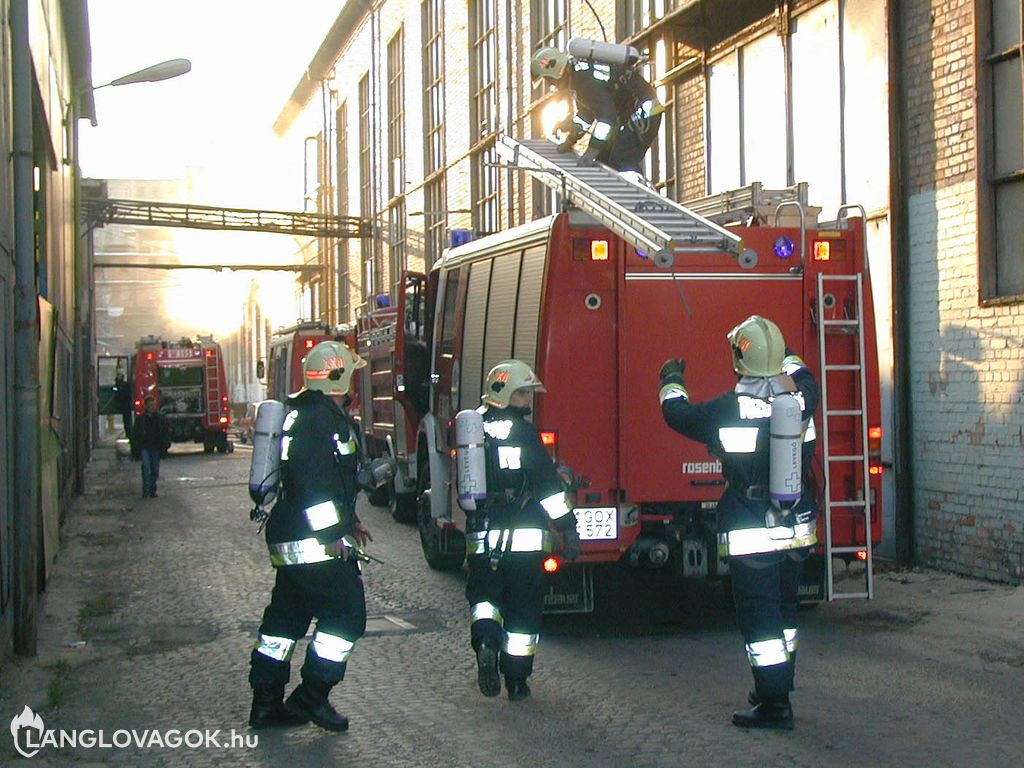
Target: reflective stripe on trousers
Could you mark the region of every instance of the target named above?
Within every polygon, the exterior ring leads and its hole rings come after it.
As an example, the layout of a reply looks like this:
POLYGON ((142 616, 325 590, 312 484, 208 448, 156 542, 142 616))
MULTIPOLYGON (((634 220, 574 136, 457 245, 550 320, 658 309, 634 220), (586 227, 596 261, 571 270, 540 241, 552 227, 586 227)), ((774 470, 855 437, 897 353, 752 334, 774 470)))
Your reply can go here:
POLYGON ((539 529, 494 529, 469 533, 466 537, 466 554, 482 554, 497 547, 501 541, 503 551, 514 552, 542 552, 551 551, 551 541, 547 531, 539 529), (488 546, 485 548, 485 540, 488 546))
POLYGON ((539 641, 539 634, 535 633, 529 634, 525 633, 507 632, 503 642, 503 652, 512 656, 517 656, 526 657, 535 655, 539 641))
POLYGON ((260 634, 254 647, 257 652, 276 661, 284 662, 289 661, 293 653, 297 641, 291 638, 274 636, 260 634))
POLYGON ((751 668, 763 668, 788 663, 789 657, 786 641, 780 638, 754 642, 746 644, 746 650, 751 668))
POLYGON ((318 630, 314 633, 311 643, 314 653, 321 659, 340 663, 347 661, 356 643, 343 637, 318 630))
POLYGON ((487 601, 474 604, 471 608, 471 624, 480 620, 495 620, 499 625, 503 624, 503 619, 499 608, 493 604, 487 601))

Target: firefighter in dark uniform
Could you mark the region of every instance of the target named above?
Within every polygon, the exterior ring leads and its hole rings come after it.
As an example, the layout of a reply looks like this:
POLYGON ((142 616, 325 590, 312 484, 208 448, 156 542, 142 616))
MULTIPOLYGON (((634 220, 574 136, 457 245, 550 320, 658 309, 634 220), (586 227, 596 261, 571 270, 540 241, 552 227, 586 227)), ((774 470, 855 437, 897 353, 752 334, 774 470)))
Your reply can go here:
POLYGON ((556 88, 572 94, 576 111, 555 128, 565 134, 558 146, 559 151, 569 152, 586 132, 592 135, 580 162, 584 164, 599 161, 637 181, 643 180, 643 160, 658 133, 664 109, 658 100, 654 89, 639 72, 636 64, 612 65, 575 58, 555 48, 541 48, 533 57, 531 67, 533 76, 551 80, 556 88))
POLYGON ((266 538, 276 580, 251 657, 249 680, 254 692, 249 724, 255 728, 291 725, 309 721, 334 732, 348 729, 348 719, 333 708, 328 699, 329 691, 343 679, 352 649, 366 629, 366 606, 359 562, 362 549, 373 537, 355 515, 358 460, 358 432, 345 412, 352 373, 366 363, 339 341, 317 343, 304 360, 304 388, 290 397, 281 439, 281 492, 266 525, 266 538), (318 620, 301 669, 302 681, 284 703, 283 693, 290 674, 290 658, 298 640, 305 635, 313 616, 318 620))
POLYGON ((781 331, 774 323, 755 314, 734 328, 728 335, 738 380, 736 388, 702 404, 691 403, 683 380, 685 361, 671 358, 662 366, 660 396, 664 419, 671 428, 692 439, 706 444, 712 454, 720 459, 727 484, 718 505, 719 554, 727 555, 738 619, 756 687, 749 697, 752 709, 734 712, 733 723, 741 727, 791 729, 795 723, 789 697, 793 687, 797 641, 797 605, 802 566, 810 548, 816 543, 816 501, 805 471, 792 494, 796 504, 786 510, 771 502, 769 491, 770 421, 772 401, 782 393, 791 393, 800 405, 800 435, 793 438, 802 441, 802 468, 809 467, 815 450, 813 415, 818 403, 818 384, 801 359, 787 350, 781 331))
POLYGON ((536 427, 525 418, 531 411, 533 392, 544 390, 541 382, 527 364, 514 359, 498 363, 487 375, 481 409, 485 439, 487 499, 467 520, 467 557, 469 572, 466 593, 471 613, 471 642, 477 657, 479 687, 484 696, 495 697, 502 691, 499 673, 504 675, 508 700, 515 701, 530 696, 528 681, 539 639, 543 606, 543 560, 554 548, 549 525, 562 534, 564 559, 575 560, 580 548, 575 515, 568 505, 562 479, 542 444, 536 427))

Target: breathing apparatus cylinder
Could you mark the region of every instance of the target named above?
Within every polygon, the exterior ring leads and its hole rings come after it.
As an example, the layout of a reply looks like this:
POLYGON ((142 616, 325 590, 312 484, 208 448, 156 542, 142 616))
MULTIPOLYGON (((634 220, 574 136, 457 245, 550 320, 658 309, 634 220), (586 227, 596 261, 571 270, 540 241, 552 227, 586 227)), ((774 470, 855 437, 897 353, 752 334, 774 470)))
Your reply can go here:
POLYGON ((603 42, 577 37, 569 40, 567 48, 569 54, 575 58, 608 65, 631 65, 641 61, 639 51, 633 46, 603 42))
POLYGON ((286 412, 286 405, 276 400, 265 400, 258 404, 254 428, 253 446, 249 479, 249 491, 251 499, 258 505, 268 504, 276 497, 280 480, 281 440, 286 412))
POLYGON ((466 512, 477 511, 478 503, 487 497, 486 476, 486 463, 483 422, 482 415, 474 410, 467 409, 459 412, 455 418, 456 463, 456 481, 459 506, 466 512))
POLYGON ((780 509, 788 509, 794 506, 802 496, 802 434, 801 409, 798 400, 790 393, 783 393, 776 396, 771 402, 769 464, 769 497, 774 506, 780 509))

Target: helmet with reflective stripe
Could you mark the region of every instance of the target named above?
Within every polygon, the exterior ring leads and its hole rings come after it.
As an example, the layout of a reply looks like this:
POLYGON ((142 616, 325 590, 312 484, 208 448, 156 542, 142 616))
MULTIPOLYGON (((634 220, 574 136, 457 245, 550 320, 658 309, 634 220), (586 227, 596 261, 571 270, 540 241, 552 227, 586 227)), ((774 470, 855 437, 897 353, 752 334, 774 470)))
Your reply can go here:
POLYGON ((768 377, 777 375, 782 372, 786 346, 783 335, 775 323, 757 315, 752 315, 730 331, 727 337, 731 345, 735 373, 743 376, 768 377))
POLYGON ((538 50, 533 56, 531 62, 531 73, 534 78, 541 77, 558 80, 564 75, 569 64, 569 55, 555 48, 545 47, 538 50))
POLYGON ((542 383, 530 367, 526 364, 518 360, 507 360, 499 363, 491 369, 486 378, 484 392, 481 399, 483 403, 500 408, 508 407, 513 393, 519 390, 532 389, 541 392, 545 391, 542 383))
POLYGON ((330 395, 343 395, 349 392, 352 375, 356 369, 363 367, 366 362, 343 343, 335 341, 323 341, 312 348, 303 361, 304 384, 307 389, 318 390, 330 395))

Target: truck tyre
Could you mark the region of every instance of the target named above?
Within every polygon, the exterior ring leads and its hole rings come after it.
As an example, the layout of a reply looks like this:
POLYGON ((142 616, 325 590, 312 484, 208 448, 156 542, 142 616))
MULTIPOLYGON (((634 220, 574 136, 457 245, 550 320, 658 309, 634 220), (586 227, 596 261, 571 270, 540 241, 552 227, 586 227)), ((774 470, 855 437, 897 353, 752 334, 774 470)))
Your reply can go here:
POLYGON ((417 523, 418 512, 417 493, 405 493, 399 494, 395 491, 393 483, 389 485, 389 505, 392 517, 397 522, 405 524, 417 523))
POLYGON ((376 507, 386 507, 390 506, 389 498, 390 494, 389 488, 391 483, 386 484, 372 490, 367 493, 367 498, 370 504, 376 507))
POLYGON ((461 533, 454 531, 445 531, 435 524, 431 515, 429 479, 429 469, 424 465, 420 470, 418 486, 417 520, 424 557, 430 569, 446 572, 453 572, 460 569, 465 558, 465 539, 461 533), (448 537, 447 548, 442 549, 442 537, 448 537))

